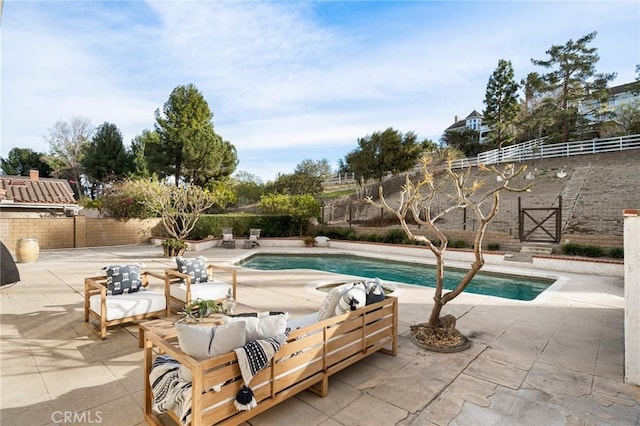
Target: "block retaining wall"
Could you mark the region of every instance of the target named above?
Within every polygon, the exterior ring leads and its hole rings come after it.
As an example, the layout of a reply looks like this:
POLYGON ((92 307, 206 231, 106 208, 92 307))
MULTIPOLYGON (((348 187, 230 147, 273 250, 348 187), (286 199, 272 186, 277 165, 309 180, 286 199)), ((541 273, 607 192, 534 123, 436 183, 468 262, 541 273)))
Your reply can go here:
POLYGON ((110 218, 88 218, 81 215, 71 217, 37 218, 3 218, 0 222, 0 239, 11 252, 15 253, 15 249, 18 239, 37 237, 40 249, 52 249, 75 248, 147 243, 152 235, 158 235, 162 233, 162 226, 159 218, 147 219, 135 219, 121 220, 110 218))

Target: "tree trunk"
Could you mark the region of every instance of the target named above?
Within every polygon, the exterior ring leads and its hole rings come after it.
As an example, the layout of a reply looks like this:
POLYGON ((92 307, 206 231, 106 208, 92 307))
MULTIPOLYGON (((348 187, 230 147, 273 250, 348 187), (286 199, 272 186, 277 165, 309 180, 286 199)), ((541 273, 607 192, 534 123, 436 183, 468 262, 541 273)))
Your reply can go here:
POLYGON ((439 326, 440 324, 440 314, 442 309, 444 305, 441 301, 442 300, 436 300, 434 297, 434 306, 432 309, 428 324, 432 327, 435 328, 439 326))

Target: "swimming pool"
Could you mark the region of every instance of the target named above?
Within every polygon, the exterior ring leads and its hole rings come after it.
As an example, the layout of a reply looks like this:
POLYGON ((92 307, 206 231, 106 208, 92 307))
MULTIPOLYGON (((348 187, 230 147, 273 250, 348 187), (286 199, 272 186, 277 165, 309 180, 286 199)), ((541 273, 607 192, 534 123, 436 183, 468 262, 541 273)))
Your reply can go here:
MULTIPOLYGON (((435 267, 429 265, 350 255, 315 254, 311 255, 285 254, 256 254, 240 262, 240 266, 253 269, 263 270, 312 269, 336 273, 352 275, 368 278, 379 278, 383 280, 430 287, 435 287, 435 267)), ((488 295, 517 300, 528 301, 532 300, 553 283, 552 279, 533 278, 522 276, 496 274, 485 272, 481 272, 476 275, 465 291, 479 294, 488 295)), ((452 268, 446 268, 444 288, 451 290, 465 274, 464 270, 452 268)))

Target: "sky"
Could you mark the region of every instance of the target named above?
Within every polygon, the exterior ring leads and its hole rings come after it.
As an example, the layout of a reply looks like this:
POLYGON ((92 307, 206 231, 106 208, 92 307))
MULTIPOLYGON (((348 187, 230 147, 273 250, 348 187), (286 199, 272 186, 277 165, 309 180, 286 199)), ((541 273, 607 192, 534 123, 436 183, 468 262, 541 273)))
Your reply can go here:
POLYGON ((611 86, 634 81, 636 64, 640 64, 640 2, 634 1, 345 1, 30 1, 4 0, 0 24, 1 62, 1 131, 0 156, 5 157, 14 146, 45 153, 50 151, 46 136, 57 120, 69 121, 74 116, 87 117, 95 127, 109 121, 121 130, 126 145, 145 129, 153 130, 155 110, 161 109, 175 87, 192 83, 200 90, 212 110, 214 130, 237 148, 239 162, 237 170, 251 173, 266 182, 275 179, 278 173, 292 173, 301 161, 327 159, 333 167, 357 146, 357 139, 391 127, 403 133, 412 131, 422 139, 439 140, 445 128, 475 110, 482 112, 487 81, 501 59, 511 60, 517 82, 533 71, 546 71, 531 64, 531 59, 547 59, 546 51, 553 45, 562 45, 597 30, 592 46, 598 49, 597 71, 618 73, 611 86))

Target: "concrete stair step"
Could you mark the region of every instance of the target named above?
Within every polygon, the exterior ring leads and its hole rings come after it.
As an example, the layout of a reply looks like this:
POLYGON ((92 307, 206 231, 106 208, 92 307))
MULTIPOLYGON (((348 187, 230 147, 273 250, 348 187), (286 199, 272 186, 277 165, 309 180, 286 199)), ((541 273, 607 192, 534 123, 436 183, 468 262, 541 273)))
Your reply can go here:
POLYGON ((520 253, 527 253, 532 255, 535 254, 551 254, 553 249, 550 244, 542 243, 527 243, 522 246, 520 253))
POLYGON ((507 261, 519 262, 528 263, 533 263, 533 255, 530 253, 512 253, 514 254, 509 254, 505 255, 504 260, 507 261))

